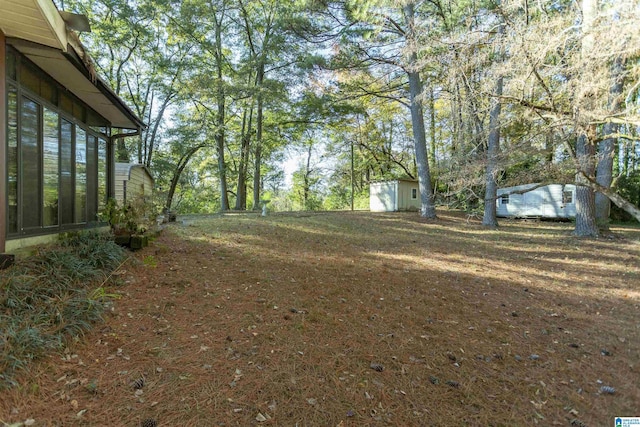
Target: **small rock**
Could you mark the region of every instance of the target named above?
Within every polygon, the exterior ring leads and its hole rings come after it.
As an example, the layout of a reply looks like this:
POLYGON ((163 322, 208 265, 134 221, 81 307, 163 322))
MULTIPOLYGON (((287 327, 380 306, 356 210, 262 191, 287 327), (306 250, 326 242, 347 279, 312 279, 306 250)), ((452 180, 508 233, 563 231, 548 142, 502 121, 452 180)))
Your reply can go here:
POLYGON ((449 380, 445 382, 447 383, 446 384, 454 388, 459 388, 460 384, 457 381, 449 380))
POLYGON ((518 355, 514 355, 516 356, 514 357, 516 361, 522 361, 522 357, 518 355))
POLYGON ((432 384, 437 385, 439 384, 439 380, 438 378, 434 376, 430 376, 429 379, 432 384))
POLYGON ((540 356, 536 354, 532 354, 529 356, 529 360, 530 359, 534 361, 539 360, 540 358, 540 356))
POLYGON ((606 349, 601 349, 600 352, 602 356, 610 356, 613 354, 610 352, 606 349))

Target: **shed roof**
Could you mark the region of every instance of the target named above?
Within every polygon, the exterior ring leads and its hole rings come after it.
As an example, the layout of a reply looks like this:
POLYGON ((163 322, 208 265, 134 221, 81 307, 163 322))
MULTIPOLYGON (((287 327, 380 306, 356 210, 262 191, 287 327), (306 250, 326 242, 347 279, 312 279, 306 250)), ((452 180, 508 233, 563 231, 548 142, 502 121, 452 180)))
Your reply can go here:
POLYGON ((524 191, 533 190, 541 187, 542 185, 539 183, 530 183, 528 184, 524 184, 515 186, 505 187, 498 188, 498 191, 504 192, 519 191, 524 191))
POLYGON ((0 28, 7 38, 7 42, 14 47, 105 118, 110 121, 113 127, 127 129, 142 129, 146 126, 96 73, 91 59, 75 33, 68 26, 52 0, 1 0, 0 5, 0 28))
POLYGON ((401 182, 416 183, 420 182, 418 180, 406 178, 399 178, 401 179, 397 179, 379 180, 373 181, 370 183, 386 183, 401 182))
POLYGON ((142 169, 150 178, 153 182, 155 181, 152 175, 147 167, 143 164, 127 163, 116 162, 115 167, 116 175, 123 175, 127 177, 128 181, 131 177, 132 170, 138 168, 142 169))

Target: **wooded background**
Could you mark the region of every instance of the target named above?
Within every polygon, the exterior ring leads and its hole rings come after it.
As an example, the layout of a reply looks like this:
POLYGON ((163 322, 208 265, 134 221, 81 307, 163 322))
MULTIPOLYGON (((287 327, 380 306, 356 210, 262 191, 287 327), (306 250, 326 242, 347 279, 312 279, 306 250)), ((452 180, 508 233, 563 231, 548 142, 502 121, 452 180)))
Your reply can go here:
POLYGON ((156 189, 167 209, 188 213, 256 209, 266 200, 277 210, 362 208, 368 206, 369 181, 410 177, 420 181, 421 216, 435 218, 435 204, 484 212, 483 224, 496 227, 495 206, 496 188, 527 183, 578 183, 576 235, 597 236, 611 217, 640 219, 639 131, 640 127, 640 2, 628 0, 496 0, 344 0, 340 1, 304 0, 54 0, 60 9, 87 15, 94 31, 80 35, 96 62, 100 74, 149 126, 139 137, 118 141, 118 161, 134 161, 148 166, 156 178, 156 189), (298 159, 290 186, 285 185, 284 159, 298 159))

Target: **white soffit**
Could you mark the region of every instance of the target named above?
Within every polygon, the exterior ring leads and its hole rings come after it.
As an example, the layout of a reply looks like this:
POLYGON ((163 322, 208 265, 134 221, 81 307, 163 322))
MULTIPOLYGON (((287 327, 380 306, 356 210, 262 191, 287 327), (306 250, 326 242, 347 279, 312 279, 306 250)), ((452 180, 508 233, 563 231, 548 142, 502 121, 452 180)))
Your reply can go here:
POLYGON ((0 0, 0 27, 7 37, 18 38, 58 49, 67 50, 67 30, 64 22, 52 0, 0 0))
MULTIPOLYGON (((123 103, 108 98, 92 81, 87 78, 62 51, 41 46, 18 40, 11 40, 13 46, 63 86, 105 118, 116 128, 131 129, 136 129, 141 125, 135 122, 117 106, 114 102, 120 103, 122 108, 126 108, 123 103)), ((106 88, 108 86, 101 81, 96 82, 106 88)))

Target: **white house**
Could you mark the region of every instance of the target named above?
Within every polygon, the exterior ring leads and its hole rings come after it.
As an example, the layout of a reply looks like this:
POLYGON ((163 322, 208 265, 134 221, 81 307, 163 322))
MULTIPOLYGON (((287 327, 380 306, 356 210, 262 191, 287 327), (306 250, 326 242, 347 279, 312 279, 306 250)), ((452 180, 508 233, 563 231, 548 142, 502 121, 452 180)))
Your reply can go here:
POLYGON ((115 198, 120 205, 142 198, 143 200, 151 196, 153 191, 154 181, 149 171, 144 165, 127 163, 115 163, 115 198))
POLYGON ((575 197, 575 185, 571 184, 553 184, 542 186, 538 184, 528 184, 517 186, 497 189, 497 216, 502 217, 528 217, 551 218, 574 218, 576 214, 575 197))
POLYGON ((370 185, 370 211, 375 212, 386 212, 420 210, 420 201, 418 181, 412 180, 399 179, 379 182, 372 182, 370 185))

